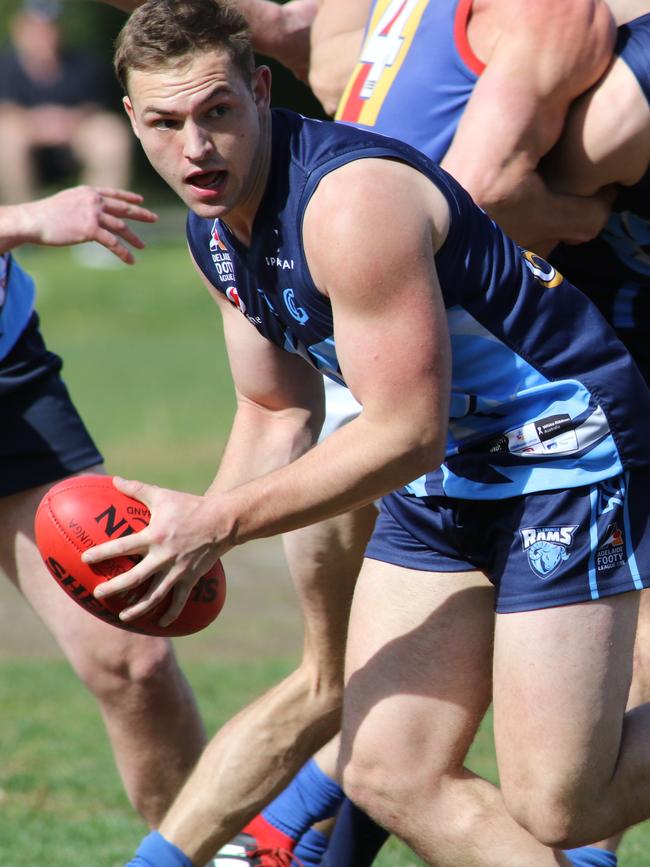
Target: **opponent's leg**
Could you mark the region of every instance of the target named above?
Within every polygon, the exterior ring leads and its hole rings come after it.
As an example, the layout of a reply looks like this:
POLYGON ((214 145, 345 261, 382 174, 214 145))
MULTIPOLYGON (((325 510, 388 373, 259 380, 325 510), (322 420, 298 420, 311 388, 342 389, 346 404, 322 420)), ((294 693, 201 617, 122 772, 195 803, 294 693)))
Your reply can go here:
POLYGON ((36 507, 49 485, 0 499, 0 568, 17 586, 53 634, 79 676, 97 698, 112 745, 117 765, 129 798, 136 809, 151 826, 157 825, 196 762, 205 740, 203 727, 192 692, 177 664, 170 641, 160 638, 137 635, 110 626, 84 612, 54 582, 43 564, 33 539, 33 524, 36 507))
POLYGON ((441 573, 410 570, 367 559, 356 586, 349 631, 341 757, 344 786, 349 797, 384 827, 402 837, 426 862, 445 867, 543 867, 568 863, 564 857, 540 844, 508 816, 498 790, 463 767, 466 754, 490 700, 493 627, 493 589, 479 572, 441 573))
POLYGON ((127 188, 130 180, 132 156, 132 138, 127 126, 120 116, 104 111, 98 111, 84 119, 76 128, 70 142, 71 149, 83 167, 82 182, 98 187, 127 188))
POLYGON ((367 508, 291 534, 287 541, 287 552, 305 624, 305 648, 303 661, 298 669, 227 723, 211 740, 179 798, 161 825, 161 832, 185 852, 194 863, 201 864, 235 836, 289 781, 312 755, 337 732, 340 724, 342 662, 350 600, 365 546, 375 519, 374 507, 367 508))
POLYGON ((504 799, 513 816, 539 839, 551 845, 578 846, 615 833, 650 816, 650 760, 647 747, 650 734, 650 704, 624 714, 632 670, 632 657, 639 595, 634 592, 591 602, 498 616, 495 652, 495 738, 504 799))
POLYGON ((18 107, 6 105, 0 108, 0 140, 3 144, 3 158, 0 162, 0 203, 5 204, 16 204, 31 201, 36 197, 37 185, 33 138, 31 134, 28 112, 18 107))

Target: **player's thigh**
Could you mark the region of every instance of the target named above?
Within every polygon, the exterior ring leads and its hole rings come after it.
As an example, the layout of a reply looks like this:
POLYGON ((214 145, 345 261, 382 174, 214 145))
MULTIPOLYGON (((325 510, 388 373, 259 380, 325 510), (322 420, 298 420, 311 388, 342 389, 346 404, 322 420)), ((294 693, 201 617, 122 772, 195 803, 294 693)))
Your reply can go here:
POLYGON ((440 774, 461 766, 479 723, 490 703, 493 630, 493 588, 480 572, 448 573, 417 571, 366 558, 357 583, 352 609, 347 647, 342 756, 343 770, 348 761, 371 762, 378 756, 397 773, 426 766, 428 775, 440 774))
POLYGON ((639 593, 631 592, 599 600, 530 611, 497 615, 494 657, 494 727, 500 778, 506 802, 519 802, 531 798, 570 803, 590 792, 590 798, 612 779, 619 754, 624 712, 632 673, 632 658, 639 593))

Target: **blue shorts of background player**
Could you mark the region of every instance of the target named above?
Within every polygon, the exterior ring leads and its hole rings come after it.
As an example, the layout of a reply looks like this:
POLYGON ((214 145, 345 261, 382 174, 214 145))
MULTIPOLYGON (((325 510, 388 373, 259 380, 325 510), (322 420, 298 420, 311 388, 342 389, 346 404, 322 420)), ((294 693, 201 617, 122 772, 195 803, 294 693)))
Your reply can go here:
POLYGON ((47 349, 39 330, 37 314, 33 314, 29 323, 8 355, 0 361, 0 405, 2 409, 2 423, 0 427, 0 496, 6 496, 58 480, 66 476, 102 464, 102 458, 73 404, 60 375, 62 363, 58 356, 47 349))
POLYGON ((500 613, 532 610, 593 600, 640 589, 649 585, 650 543, 647 500, 650 471, 637 470, 591 485, 559 491, 548 491, 499 500, 467 500, 444 497, 415 498, 398 491, 384 498, 375 531, 366 552, 366 557, 417 570, 436 572, 482 571, 495 587, 495 609, 500 613))

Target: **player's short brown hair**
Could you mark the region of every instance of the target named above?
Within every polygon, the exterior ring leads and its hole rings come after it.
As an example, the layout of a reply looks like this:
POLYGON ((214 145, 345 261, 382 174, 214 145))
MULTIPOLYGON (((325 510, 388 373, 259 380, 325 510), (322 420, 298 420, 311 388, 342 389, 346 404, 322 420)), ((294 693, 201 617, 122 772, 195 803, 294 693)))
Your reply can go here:
POLYGON ((129 17, 117 38, 114 66, 117 77, 124 91, 128 90, 128 75, 130 70, 152 70, 180 64, 193 53, 218 49, 227 51, 247 82, 250 82, 255 68, 255 63, 247 21, 235 7, 232 0, 148 0, 129 17))

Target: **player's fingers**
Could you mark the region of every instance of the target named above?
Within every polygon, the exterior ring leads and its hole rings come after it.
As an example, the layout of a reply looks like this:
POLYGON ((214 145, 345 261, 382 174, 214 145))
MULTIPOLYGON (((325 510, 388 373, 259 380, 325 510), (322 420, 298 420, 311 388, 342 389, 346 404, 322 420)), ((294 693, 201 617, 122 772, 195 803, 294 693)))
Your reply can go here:
POLYGON ((145 245, 138 235, 137 236, 123 220, 108 213, 103 213, 99 219, 100 226, 106 229, 112 233, 121 237, 133 246, 139 249, 143 249, 145 245))
POLYGON ((138 221, 152 223, 158 221, 158 215, 154 212, 146 208, 133 204, 126 203, 119 200, 106 197, 103 200, 103 212, 108 213, 138 221))
POLYGON ((173 590, 171 601, 168 608, 160 619, 159 623, 163 627, 170 625, 180 615, 194 588, 194 584, 188 585, 185 583, 178 583, 173 590))
POLYGON ((144 616, 158 606, 166 596, 173 584, 170 584, 168 575, 162 572, 153 576, 152 581, 150 586, 140 599, 132 605, 126 607, 120 612, 119 616, 121 620, 127 622, 139 617, 144 616))
POLYGON ((155 572, 155 568, 150 565, 147 560, 143 560, 129 570, 99 584, 92 593, 98 599, 112 596, 136 589, 148 580, 155 572))
POLYGON ((132 533, 119 538, 113 539, 88 549, 82 553, 82 560, 90 565, 120 556, 132 556, 136 554, 143 554, 147 552, 149 543, 148 528, 146 528, 137 533, 132 533))
POLYGON ((157 607, 167 595, 171 594, 170 606, 160 621, 161 626, 167 626, 176 619, 181 612, 196 582, 190 579, 178 580, 183 573, 177 569, 173 569, 165 574, 161 573, 154 577, 151 585, 143 596, 134 605, 124 608, 120 613, 120 620, 129 621, 147 614, 157 607))
POLYGON ((115 488, 119 491, 141 502, 150 507, 154 504, 155 495, 160 489, 156 486, 147 484, 137 480, 126 479, 117 475, 112 477, 112 481, 115 488))
POLYGON ((126 264, 134 264, 135 260, 131 251, 119 241, 117 236, 108 230, 101 227, 97 229, 93 239, 98 242, 126 264))
POLYGON ((115 198, 130 202, 137 203, 144 201, 144 197, 140 194, 131 191, 118 188, 104 187, 95 187, 96 190, 101 196, 115 198))

